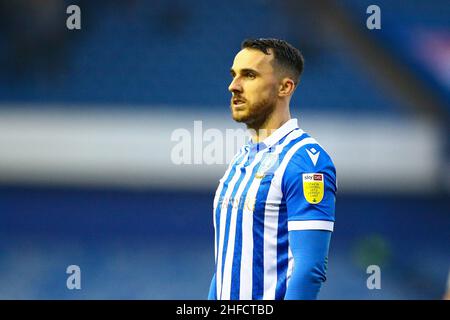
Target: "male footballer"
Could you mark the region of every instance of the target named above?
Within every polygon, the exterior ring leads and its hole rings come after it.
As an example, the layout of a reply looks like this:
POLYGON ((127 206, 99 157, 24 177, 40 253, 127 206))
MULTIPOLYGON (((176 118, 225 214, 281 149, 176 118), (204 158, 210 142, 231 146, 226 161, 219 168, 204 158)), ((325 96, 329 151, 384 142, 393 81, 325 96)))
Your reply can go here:
POLYGON ((299 83, 303 68, 303 58, 299 50, 283 40, 273 39, 244 40, 240 51, 235 56, 231 70, 231 113, 234 120, 246 125, 252 136, 234 157, 220 182, 215 194, 213 217, 215 233, 215 272, 212 278, 208 298, 229 300, 288 299, 316 299, 326 276, 328 251, 335 218, 336 171, 331 158, 317 141, 297 126, 297 120, 290 117, 290 100, 299 83))

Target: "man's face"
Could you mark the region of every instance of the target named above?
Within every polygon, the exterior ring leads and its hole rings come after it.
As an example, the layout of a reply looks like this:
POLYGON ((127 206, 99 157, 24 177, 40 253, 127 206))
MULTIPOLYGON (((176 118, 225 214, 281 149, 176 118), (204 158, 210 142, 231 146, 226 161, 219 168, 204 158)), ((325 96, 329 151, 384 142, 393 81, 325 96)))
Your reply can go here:
POLYGON ((245 48, 240 51, 235 57, 231 71, 231 76, 234 78, 229 86, 229 90, 232 94, 231 103, 230 105, 233 119, 238 122, 242 122, 252 126, 252 124, 259 125, 265 121, 275 108, 277 100, 277 95, 278 81, 272 63, 274 58, 273 54, 267 55, 258 50, 245 48))

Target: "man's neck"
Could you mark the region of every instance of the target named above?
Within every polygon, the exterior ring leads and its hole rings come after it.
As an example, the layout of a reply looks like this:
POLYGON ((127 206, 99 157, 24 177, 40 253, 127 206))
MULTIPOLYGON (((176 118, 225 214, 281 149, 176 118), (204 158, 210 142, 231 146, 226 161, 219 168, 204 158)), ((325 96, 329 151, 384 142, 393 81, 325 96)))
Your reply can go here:
POLYGON ((279 114, 274 114, 267 119, 259 128, 253 128, 249 127, 250 131, 251 129, 252 140, 254 143, 258 143, 264 140, 268 137, 275 131, 288 121, 291 119, 289 111, 279 114))

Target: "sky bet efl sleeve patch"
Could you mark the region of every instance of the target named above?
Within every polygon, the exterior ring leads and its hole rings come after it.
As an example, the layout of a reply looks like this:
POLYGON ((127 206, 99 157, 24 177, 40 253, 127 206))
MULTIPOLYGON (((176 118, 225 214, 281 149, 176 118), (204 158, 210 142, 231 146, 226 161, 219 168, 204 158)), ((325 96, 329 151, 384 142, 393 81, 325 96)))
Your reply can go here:
POLYGON ((322 201, 324 194, 324 179, 323 174, 319 173, 305 173, 302 175, 303 179, 303 190, 304 196, 308 203, 315 204, 319 203, 322 201))

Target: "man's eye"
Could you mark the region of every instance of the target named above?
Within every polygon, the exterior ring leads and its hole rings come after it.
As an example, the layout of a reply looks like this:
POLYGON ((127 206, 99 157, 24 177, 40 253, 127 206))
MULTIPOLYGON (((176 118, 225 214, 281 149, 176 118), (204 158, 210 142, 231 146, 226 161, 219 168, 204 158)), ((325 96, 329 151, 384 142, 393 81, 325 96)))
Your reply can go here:
POLYGON ((247 77, 251 79, 253 79, 257 76, 254 75, 256 74, 251 73, 247 74, 247 77))

